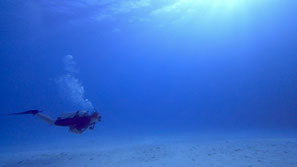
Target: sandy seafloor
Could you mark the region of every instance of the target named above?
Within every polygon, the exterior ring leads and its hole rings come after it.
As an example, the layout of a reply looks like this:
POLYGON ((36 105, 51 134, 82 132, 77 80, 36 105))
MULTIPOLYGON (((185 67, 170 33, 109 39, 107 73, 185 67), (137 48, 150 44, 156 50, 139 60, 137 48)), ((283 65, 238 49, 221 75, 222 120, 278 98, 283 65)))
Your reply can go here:
POLYGON ((162 167, 166 166, 173 167, 297 167, 297 139, 296 135, 277 134, 245 133, 230 133, 226 134, 206 133, 203 134, 195 133, 182 134, 134 135, 109 135, 94 137, 88 137, 76 139, 65 139, 65 141, 47 142, 49 143, 2 148, 0 156, 0 166, 3 167, 162 167))

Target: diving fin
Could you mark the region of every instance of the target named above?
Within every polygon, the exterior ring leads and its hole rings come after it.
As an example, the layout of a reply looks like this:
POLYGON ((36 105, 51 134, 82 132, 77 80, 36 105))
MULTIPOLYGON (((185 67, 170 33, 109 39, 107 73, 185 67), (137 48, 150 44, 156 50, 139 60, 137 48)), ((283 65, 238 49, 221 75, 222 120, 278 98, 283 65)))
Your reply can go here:
POLYGON ((24 112, 12 113, 6 115, 21 115, 30 114, 34 115, 43 111, 35 110, 29 110, 24 112))

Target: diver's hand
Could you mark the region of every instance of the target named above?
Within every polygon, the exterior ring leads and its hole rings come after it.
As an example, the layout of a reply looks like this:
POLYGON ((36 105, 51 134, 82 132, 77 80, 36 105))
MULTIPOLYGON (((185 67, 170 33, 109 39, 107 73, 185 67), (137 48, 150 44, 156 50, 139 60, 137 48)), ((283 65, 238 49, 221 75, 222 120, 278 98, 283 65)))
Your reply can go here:
POLYGON ((90 127, 89 125, 89 129, 92 130, 95 128, 95 123, 92 123, 90 127))

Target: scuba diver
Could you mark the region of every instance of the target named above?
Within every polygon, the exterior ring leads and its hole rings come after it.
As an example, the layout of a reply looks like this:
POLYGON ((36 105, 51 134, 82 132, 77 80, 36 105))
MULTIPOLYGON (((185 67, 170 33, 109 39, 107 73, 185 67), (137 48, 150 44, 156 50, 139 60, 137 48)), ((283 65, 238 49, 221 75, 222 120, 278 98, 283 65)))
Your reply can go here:
POLYGON ((45 115, 41 113, 43 111, 35 110, 31 110, 23 112, 7 114, 10 115, 20 115, 31 114, 37 117, 51 125, 60 126, 67 126, 69 127, 69 131, 77 134, 81 134, 82 133, 87 129, 93 130, 96 122, 100 122, 101 121, 101 117, 99 113, 94 108, 94 112, 89 113, 88 111, 82 110, 78 110, 77 112, 67 113, 64 114, 59 117, 55 120, 46 115, 45 115))

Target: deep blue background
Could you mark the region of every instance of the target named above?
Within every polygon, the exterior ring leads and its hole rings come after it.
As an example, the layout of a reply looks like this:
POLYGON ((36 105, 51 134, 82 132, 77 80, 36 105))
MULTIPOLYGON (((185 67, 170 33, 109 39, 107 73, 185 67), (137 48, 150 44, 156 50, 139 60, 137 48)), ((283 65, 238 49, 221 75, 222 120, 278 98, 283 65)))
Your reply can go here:
MULTIPOLYGON (((76 75, 84 85, 85 95, 103 115, 103 122, 92 132, 87 132, 87 135, 103 133, 161 131, 196 131, 200 129, 246 129, 273 128, 284 129, 297 127, 297 18, 296 2, 290 0, 268 1, 250 1, 249 4, 224 15, 219 11, 212 16, 202 15, 194 15, 179 22, 173 22, 177 15, 169 14, 157 16, 150 16, 149 12, 155 9, 173 3, 164 1, 152 2, 150 6, 116 14, 113 19, 88 20, 94 13, 94 7, 78 8, 69 8, 70 12, 61 12, 45 1, 35 2, 13 1, 0 1, 0 62, 1 114, 12 112, 19 112, 30 109, 42 109, 48 114, 54 117, 64 112, 70 112, 74 110, 71 104, 60 97, 55 80, 65 73, 63 59, 65 55, 70 54, 74 56, 79 71, 76 75), (150 17, 149 21, 130 21, 134 16, 150 17)), ((1 116, 0 133, 2 143, 36 140, 53 136, 65 137, 67 129, 51 127, 33 117, 11 117, 1 116)), ((108 7, 108 5, 96 6, 100 10, 108 7)), ((60 1, 62 7, 68 1, 60 1)))

